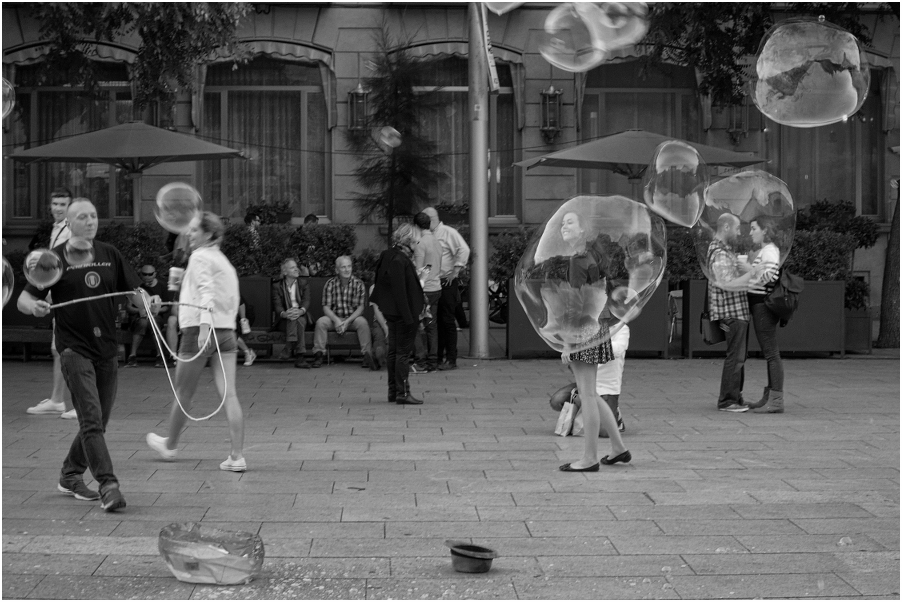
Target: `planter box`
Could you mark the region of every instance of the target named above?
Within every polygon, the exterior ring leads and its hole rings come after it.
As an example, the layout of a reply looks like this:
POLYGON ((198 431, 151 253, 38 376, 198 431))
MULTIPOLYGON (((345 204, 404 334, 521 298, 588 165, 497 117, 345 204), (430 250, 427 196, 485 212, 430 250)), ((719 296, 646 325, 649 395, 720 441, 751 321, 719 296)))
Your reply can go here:
MULTIPOLYGON (((805 288, 800 295, 799 308, 787 326, 777 330, 778 344, 782 353, 834 353, 845 354, 846 316, 844 305, 845 281, 805 281, 805 288)), ((709 346, 703 342, 699 328, 700 315, 704 308, 707 280, 693 280, 684 284, 683 313, 683 354, 690 358, 699 353, 725 355, 726 343, 709 346)), ((760 351, 760 346, 754 334, 754 328, 750 323, 749 332, 749 351, 760 351)))
POLYGON ((850 351, 872 353, 872 318, 870 309, 860 310, 847 310, 845 320, 845 350, 850 351))
MULTIPOLYGON (((666 286, 660 286, 643 309, 642 313, 630 324, 630 342, 628 355, 654 353, 668 358, 668 348, 669 326, 667 313, 668 297, 666 286)), ((508 303, 507 342, 507 352, 509 359, 553 357, 560 358, 560 352, 553 350, 538 334, 527 317, 524 309, 514 292, 513 279, 509 283, 510 296, 508 303)))

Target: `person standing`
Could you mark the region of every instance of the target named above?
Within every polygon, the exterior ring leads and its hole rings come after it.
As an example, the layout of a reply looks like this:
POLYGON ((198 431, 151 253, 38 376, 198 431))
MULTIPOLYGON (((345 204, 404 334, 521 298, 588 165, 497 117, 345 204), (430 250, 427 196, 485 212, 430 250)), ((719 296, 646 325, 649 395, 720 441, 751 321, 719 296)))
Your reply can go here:
POLYGON ((371 335, 368 322, 363 315, 367 297, 365 284, 353 275, 353 262, 350 256, 339 256, 335 261, 337 275, 327 282, 323 290, 322 306, 324 315, 317 320, 314 333, 314 355, 313 368, 320 368, 327 343, 328 331, 334 331, 341 335, 350 330, 356 331, 365 366, 370 367, 373 363, 371 351, 371 335))
POLYGON ((460 272, 467 264, 470 252, 469 246, 457 230, 442 223, 439 219, 437 210, 433 207, 428 207, 422 212, 430 217, 430 229, 440 244, 442 251, 440 275, 441 294, 438 304, 438 328, 437 361, 439 370, 457 370, 457 330, 455 314, 456 308, 460 301, 460 294, 458 277, 460 272))
POLYGON ((418 274, 426 269, 423 289, 428 310, 422 320, 425 339, 425 355, 415 368, 419 372, 434 372, 438 366, 438 324, 437 320, 439 300, 441 296, 442 290, 440 277, 442 265, 442 247, 431 230, 431 220, 428 214, 421 212, 414 217, 414 224, 419 232, 419 241, 414 248, 414 265, 418 274))
MULTIPOLYGON (((62 419, 76 419, 76 414, 71 399, 71 395, 66 385, 61 369, 60 356, 56 349, 55 338, 55 317, 52 321, 53 334, 51 344, 51 352, 53 359, 53 386, 51 396, 26 410, 28 414, 38 415, 45 414, 59 414, 62 419)), ((50 206, 50 212, 54 222, 50 236, 50 240, 48 248, 53 249, 58 246, 65 244, 71 236, 71 230, 66 216, 71 200, 71 192, 63 187, 55 190, 51 193, 50 206)), ((33 250, 40 244, 34 239, 28 247, 33 250)), ((58 253, 62 250, 57 248, 58 253)))
POLYGON ((292 258, 285 258, 282 263, 281 270, 282 278, 273 283, 271 293, 273 308, 278 320, 271 330, 286 332, 286 344, 278 359, 285 360, 296 357, 295 367, 309 369, 310 365, 305 358, 305 331, 307 323, 307 312, 310 304, 308 283, 306 278, 301 278, 297 261, 292 258))
POLYGON ((764 389, 762 399, 747 405, 755 413, 783 413, 784 407, 783 393, 784 377, 783 365, 777 342, 777 327, 780 320, 764 303, 766 297, 774 288, 779 275, 779 266, 780 252, 775 243, 777 232, 773 218, 762 216, 752 220, 750 224, 750 233, 753 243, 760 247, 751 264, 739 262, 739 270, 745 272, 757 269, 759 273, 749 283, 764 285, 764 293, 748 292, 749 308, 756 335, 767 364, 768 385, 764 389))
MULTIPOLYGON (((116 304, 112 296, 54 309, 56 344, 60 357, 62 372, 71 393, 79 424, 79 430, 63 463, 58 486, 59 490, 80 500, 101 500, 101 507, 106 511, 114 511, 126 506, 105 440, 104 434, 111 415, 117 392, 118 350, 118 333, 116 329, 116 304), (83 476, 88 467, 99 484, 99 494, 85 485, 83 476)), ((72 234, 93 242, 94 261, 80 265, 69 265, 62 253, 60 258, 63 266, 62 277, 55 285, 42 290, 28 283, 16 304, 21 312, 41 317, 50 314, 51 306, 45 299, 51 293, 56 304, 109 293, 134 291, 148 299, 133 268, 129 267, 117 249, 95 239, 98 225, 97 211, 92 202, 85 198, 76 198, 69 206, 67 215, 72 234)))
POLYGON ((750 317, 747 296, 748 284, 755 271, 740 276, 736 265, 737 259, 733 247, 739 235, 741 222, 737 216, 725 212, 717 219, 715 235, 707 251, 707 264, 709 272, 713 279, 708 281, 709 316, 712 321, 719 321, 726 326, 727 353, 723 365, 717 409, 721 411, 738 413, 747 412, 749 408, 743 401, 742 390, 744 383, 744 367, 747 351, 748 324, 750 317))
POLYGON ((422 405, 423 401, 411 395, 409 381, 410 355, 424 303, 424 294, 412 261, 418 230, 410 224, 402 224, 392 235, 393 247, 381 253, 375 269, 375 281, 371 298, 386 319, 388 328, 388 345, 386 361, 388 386, 388 401, 400 404, 422 405))
POLYGON ((236 391, 235 381, 237 358, 235 327, 240 297, 237 272, 219 248, 225 228, 216 214, 206 211, 193 219, 189 227, 188 236, 192 250, 182 281, 179 299, 179 322, 182 332, 178 364, 175 377, 176 402, 172 404, 167 438, 149 432, 146 437, 147 445, 166 460, 175 460, 178 441, 184 427, 202 371, 209 357, 217 392, 224 398, 224 406, 229 427, 231 447, 229 457, 219 465, 223 471, 244 472, 248 468, 243 454, 244 432, 244 417, 236 391))

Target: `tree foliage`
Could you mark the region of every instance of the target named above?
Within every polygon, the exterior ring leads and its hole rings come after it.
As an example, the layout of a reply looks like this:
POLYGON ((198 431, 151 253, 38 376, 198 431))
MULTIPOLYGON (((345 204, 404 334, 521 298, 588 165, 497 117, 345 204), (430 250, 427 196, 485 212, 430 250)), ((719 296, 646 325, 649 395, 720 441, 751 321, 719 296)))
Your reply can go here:
POLYGON ((247 51, 238 43, 236 35, 239 22, 251 9, 251 3, 226 3, 186 2, 160 3, 138 2, 82 3, 49 2, 45 3, 28 3, 26 12, 40 23, 40 35, 48 46, 44 78, 58 78, 84 88, 88 93, 97 94, 99 87, 96 70, 94 42, 119 40, 137 36, 140 40, 131 76, 136 88, 135 104, 140 107, 178 91, 193 89, 195 66, 219 54, 240 62, 247 57, 247 51))
POLYGON ((424 135, 425 116, 436 107, 436 94, 413 91, 424 68, 423 62, 415 58, 409 50, 413 38, 403 35, 396 38, 390 32, 384 16, 383 21, 375 39, 376 50, 370 63, 372 77, 364 78, 363 85, 369 92, 370 124, 375 132, 386 125, 394 128, 401 134, 401 144, 392 150, 383 151, 370 131, 347 131, 347 140, 350 148, 361 160, 354 177, 365 192, 355 194, 354 199, 362 219, 367 220, 374 218, 384 220, 391 236, 391 226, 394 216, 412 216, 430 204, 429 189, 443 176, 439 170, 441 159, 435 144, 424 135))

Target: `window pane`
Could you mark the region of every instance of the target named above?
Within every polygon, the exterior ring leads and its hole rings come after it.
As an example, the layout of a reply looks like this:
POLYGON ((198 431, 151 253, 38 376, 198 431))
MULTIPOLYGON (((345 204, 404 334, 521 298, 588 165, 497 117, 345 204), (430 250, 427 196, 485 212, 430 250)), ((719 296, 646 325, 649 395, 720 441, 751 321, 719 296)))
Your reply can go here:
POLYGON ((258 91, 248 92, 230 91, 228 95, 228 133, 226 137, 230 143, 244 149, 249 160, 232 160, 227 173, 230 216, 236 217, 243 215, 248 205, 264 202, 289 202, 294 198, 302 198, 302 179, 309 176, 302 171, 300 115, 301 92, 258 91))
MULTIPOLYGON (((205 204, 220 215, 225 213, 222 202, 222 160, 200 161, 202 188, 205 204)), ((229 146, 232 142, 224 143, 221 138, 221 93, 205 93, 204 97, 203 110, 203 138, 208 141, 229 146)))
POLYGON ((497 121, 495 125, 498 146, 497 150, 498 168, 497 172, 500 176, 497 191, 497 201, 495 209, 495 215, 515 215, 516 209, 514 201, 515 197, 515 169, 512 165, 516 159, 514 150, 515 146, 514 135, 516 131, 516 126, 514 120, 514 108, 513 95, 508 94, 497 96, 497 121))
POLYGON ((435 111, 421 117, 426 137, 436 143, 438 153, 444 157, 439 169, 446 174, 430 191, 430 196, 434 199, 436 204, 457 204, 469 201, 469 133, 467 92, 444 92, 440 98, 445 104, 435 111))
POLYGON ((297 214, 304 215, 311 213, 324 216, 325 211, 326 181, 325 183, 326 163, 325 143, 326 135, 326 107, 324 93, 307 93, 307 100, 307 168, 304 172, 307 176, 307 199, 298 198, 293 201, 297 214))
POLYGON ((862 194, 860 210, 862 215, 873 215, 886 219, 881 210, 881 184, 883 179, 880 167, 883 154, 885 139, 882 132, 881 111, 881 103, 879 78, 872 75, 872 83, 870 92, 863 106, 852 119, 858 119, 857 127, 861 130, 861 146, 855 150, 861 164, 861 174, 862 194))
POLYGON ((321 86, 320 68, 314 64, 308 64, 271 59, 267 57, 260 56, 245 64, 233 69, 233 63, 223 63, 210 66, 207 72, 206 85, 211 86, 321 86))
MULTIPOLYGON (((9 121, 11 129, 11 135, 14 153, 35 146, 32 142, 31 121, 32 112, 31 107, 32 94, 28 93, 18 93, 16 100, 16 105, 9 121)), ((20 161, 11 161, 13 184, 13 217, 33 217, 30 189, 30 168, 20 161)))
POLYGON ((816 198, 811 200, 827 199, 832 201, 843 200, 855 202, 855 156, 852 152, 852 143, 854 139, 853 124, 850 120, 819 128, 813 128, 806 130, 813 134, 812 146, 799 148, 800 153, 805 148, 817 148, 817 174, 814 180, 816 198))

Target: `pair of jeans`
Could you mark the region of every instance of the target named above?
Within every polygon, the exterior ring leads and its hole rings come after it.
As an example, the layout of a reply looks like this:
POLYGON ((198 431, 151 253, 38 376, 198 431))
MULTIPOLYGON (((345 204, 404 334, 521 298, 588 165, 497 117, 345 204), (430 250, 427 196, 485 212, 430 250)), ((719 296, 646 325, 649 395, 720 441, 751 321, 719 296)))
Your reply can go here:
POLYGON ((723 367, 718 405, 719 408, 742 403, 742 390, 744 383, 744 365, 747 353, 748 321, 732 318, 724 318, 719 321, 728 327, 726 334, 727 352, 723 367))
POLYGON ((422 358, 424 366, 428 368, 436 368, 438 364, 438 305, 441 295, 441 291, 436 291, 432 292, 426 292, 425 296, 431 317, 422 320, 424 330, 425 346, 425 352, 422 358))
MULTIPOLYGON (((328 339, 328 332, 335 331, 335 326, 331 319, 326 316, 321 316, 315 324, 313 353, 325 353, 328 339)), ((346 332, 356 332, 361 350, 362 354, 370 353, 371 341, 371 334, 369 324, 363 316, 357 316, 348 326, 346 332)))
POLYGON ((441 364, 443 360, 451 364, 456 364, 457 356, 457 333, 456 310, 461 298, 457 279, 449 281, 443 281, 442 289, 438 303, 438 324, 437 363, 441 364))
POLYGON ((92 360, 68 348, 60 354, 61 368, 72 397, 72 402, 78 418, 79 430, 63 463, 62 478, 81 477, 89 467, 102 492, 112 486, 118 486, 118 481, 113 472, 112 462, 105 440, 104 433, 109 420, 117 393, 118 358, 92 360))
POLYGON ((388 396, 390 400, 406 396, 408 389, 408 384, 410 357, 418 327, 418 322, 406 325, 400 317, 394 319, 386 317, 388 327, 387 352, 386 361, 388 388, 388 396))
POLYGON ((768 380, 768 387, 775 391, 783 392, 784 376, 782 361, 777 343, 776 331, 780 319, 762 302, 750 305, 755 333, 767 364, 768 380))

